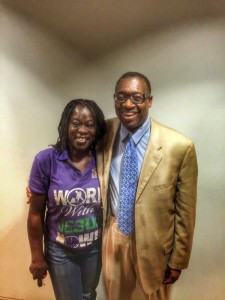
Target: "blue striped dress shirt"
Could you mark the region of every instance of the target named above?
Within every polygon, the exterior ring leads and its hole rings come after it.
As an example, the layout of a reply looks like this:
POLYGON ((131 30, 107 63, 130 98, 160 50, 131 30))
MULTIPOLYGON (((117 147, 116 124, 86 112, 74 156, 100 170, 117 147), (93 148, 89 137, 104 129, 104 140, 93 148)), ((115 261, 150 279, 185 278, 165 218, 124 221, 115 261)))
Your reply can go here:
POLYGON ((151 124, 151 120, 152 119, 148 118, 143 125, 136 130, 133 134, 121 124, 114 146, 111 164, 110 169, 109 188, 109 192, 108 196, 110 201, 109 201, 112 214, 117 217, 119 204, 119 197, 122 179, 122 175, 123 155, 126 145, 127 137, 131 135, 137 148, 138 162, 138 171, 140 175, 140 172, 145 153, 148 141, 150 137, 151 124))

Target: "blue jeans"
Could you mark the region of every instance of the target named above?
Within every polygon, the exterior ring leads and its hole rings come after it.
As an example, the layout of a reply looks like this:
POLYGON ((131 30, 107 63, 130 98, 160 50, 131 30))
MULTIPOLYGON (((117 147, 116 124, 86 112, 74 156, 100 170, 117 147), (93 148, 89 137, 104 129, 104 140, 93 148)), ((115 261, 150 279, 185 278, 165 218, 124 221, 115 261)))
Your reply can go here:
POLYGON ((101 244, 99 242, 87 249, 81 250, 71 250, 52 242, 48 241, 45 244, 45 255, 48 265, 48 269, 51 279, 56 299, 57 300, 96 300, 96 289, 99 281, 101 270, 101 244))

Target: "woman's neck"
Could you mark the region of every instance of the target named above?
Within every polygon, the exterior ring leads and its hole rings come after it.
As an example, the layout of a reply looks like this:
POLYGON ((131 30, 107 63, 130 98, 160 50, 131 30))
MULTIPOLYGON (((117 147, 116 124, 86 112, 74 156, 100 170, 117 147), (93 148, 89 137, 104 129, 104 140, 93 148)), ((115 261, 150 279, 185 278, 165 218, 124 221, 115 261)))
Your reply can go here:
POLYGON ((82 151, 78 152, 73 151, 73 152, 70 156, 70 163, 79 170, 83 173, 87 167, 92 158, 93 155, 91 151, 86 152, 82 151))

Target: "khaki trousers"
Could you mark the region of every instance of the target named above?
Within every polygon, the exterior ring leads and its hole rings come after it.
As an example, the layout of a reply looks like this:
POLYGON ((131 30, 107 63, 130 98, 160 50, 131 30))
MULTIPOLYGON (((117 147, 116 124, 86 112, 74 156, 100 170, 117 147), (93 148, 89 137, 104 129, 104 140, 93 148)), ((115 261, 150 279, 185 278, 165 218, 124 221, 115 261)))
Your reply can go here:
POLYGON ((134 236, 125 236, 120 230, 117 225, 116 218, 111 217, 108 226, 107 226, 103 240, 103 273, 105 281, 108 298, 108 300, 169 300, 169 292, 170 286, 166 285, 162 285, 155 293, 150 295, 144 291, 141 282, 137 261, 134 236))

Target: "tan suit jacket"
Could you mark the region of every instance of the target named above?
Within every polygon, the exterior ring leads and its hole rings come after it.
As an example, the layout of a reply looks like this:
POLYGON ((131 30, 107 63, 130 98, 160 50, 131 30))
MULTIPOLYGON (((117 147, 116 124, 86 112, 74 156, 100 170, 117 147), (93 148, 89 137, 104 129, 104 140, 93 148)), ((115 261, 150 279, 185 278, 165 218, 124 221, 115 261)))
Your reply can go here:
MULTIPOLYGON (((194 146, 191 140, 174 130, 164 126, 156 121, 151 119, 151 132, 140 174, 136 195, 135 212, 135 235, 137 259, 141 280, 145 290, 149 289, 152 293, 162 284, 167 264, 174 269, 187 269, 191 251, 195 221, 196 199, 197 173, 197 160, 194 146)), ((103 146, 98 155, 98 172, 100 181, 104 213, 104 221, 107 217, 108 205, 107 196, 110 166, 113 147, 116 135, 120 126, 119 120, 115 118, 107 121, 107 134, 104 141, 103 146)))

